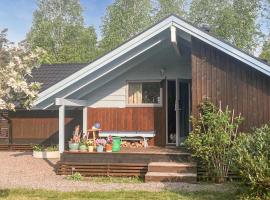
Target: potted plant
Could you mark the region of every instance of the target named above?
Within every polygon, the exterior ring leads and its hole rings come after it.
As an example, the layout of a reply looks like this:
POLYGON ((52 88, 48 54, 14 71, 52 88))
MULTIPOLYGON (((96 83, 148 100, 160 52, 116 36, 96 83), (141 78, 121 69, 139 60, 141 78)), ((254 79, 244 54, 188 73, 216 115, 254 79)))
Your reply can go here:
POLYGON ((38 158, 44 158, 42 159, 49 158, 59 158, 60 156, 60 154, 58 150, 58 146, 57 145, 53 146, 49 146, 47 147, 39 145, 35 145, 33 148, 33 157, 38 158))
POLYGON ((76 132, 75 132, 72 137, 70 141, 69 142, 69 150, 72 151, 78 151, 80 144, 80 134, 76 132))
POLYGON ((83 134, 83 135, 82 139, 80 143, 79 150, 82 152, 86 152, 88 148, 87 147, 87 134, 83 134))
POLYGON ((89 152, 93 152, 94 150, 94 143, 93 139, 88 139, 86 142, 87 147, 88 145, 88 150, 89 152))
POLYGON ((112 145, 113 139, 111 135, 110 134, 107 138, 106 143, 106 152, 112 152, 112 145))
POLYGON ((81 144, 80 142, 79 150, 82 152, 86 152, 88 148, 87 149, 87 145, 83 142, 81 144))
POLYGON ((104 139, 96 139, 95 143, 96 141, 97 151, 98 152, 103 152, 104 147, 106 144, 106 140, 104 139))

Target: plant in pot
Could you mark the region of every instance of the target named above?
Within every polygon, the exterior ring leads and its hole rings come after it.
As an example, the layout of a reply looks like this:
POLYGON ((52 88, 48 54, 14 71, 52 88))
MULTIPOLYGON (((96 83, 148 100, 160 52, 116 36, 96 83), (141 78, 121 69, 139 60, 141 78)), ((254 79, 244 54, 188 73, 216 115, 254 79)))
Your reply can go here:
POLYGON ((96 143, 97 148, 97 152, 103 152, 104 148, 106 144, 106 140, 104 139, 96 139, 95 143, 96 143))
POLYGON ((33 157, 38 158, 59 158, 60 156, 58 149, 58 146, 57 145, 49 146, 35 145, 33 148, 33 157))
POLYGON ((83 134, 83 136, 80 144, 79 149, 81 152, 86 152, 88 148, 87 147, 87 134, 83 134))
POLYGON ((112 145, 113 139, 111 135, 109 135, 106 140, 106 152, 112 152, 112 145))
POLYGON ((86 142, 81 142, 79 148, 80 151, 82 152, 86 152, 88 148, 86 144, 86 142))
POLYGON ((75 132, 72 137, 70 141, 69 142, 69 150, 72 151, 78 151, 80 144, 80 137, 81 135, 79 133, 75 132))
POLYGON ((87 148, 88 146, 88 151, 91 152, 95 151, 94 150, 94 140, 92 139, 88 139, 86 142, 87 148))

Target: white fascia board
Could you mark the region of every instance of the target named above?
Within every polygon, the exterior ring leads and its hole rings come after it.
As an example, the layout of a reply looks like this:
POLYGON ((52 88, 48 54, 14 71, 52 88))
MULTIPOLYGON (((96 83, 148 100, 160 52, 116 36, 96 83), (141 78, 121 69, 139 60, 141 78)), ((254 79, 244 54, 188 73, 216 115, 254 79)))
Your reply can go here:
MULTIPOLYGON (((92 78, 89 78, 89 81, 86 82, 77 87, 64 95, 61 96, 61 99, 63 99, 78 91, 99 79, 113 71, 126 63, 130 61, 136 57, 146 52, 150 49, 157 46, 158 45, 162 42, 164 38, 160 38, 156 41, 151 42, 153 43, 148 44, 148 46, 143 48, 143 49, 136 52, 127 59, 125 59, 121 62, 120 62, 115 65, 110 66, 110 69, 92 78)), ((50 107, 54 105, 54 103, 50 103, 41 109, 45 110, 50 107)), ((142 61, 140 60, 139 62, 135 62, 135 64, 133 64, 126 68, 123 72, 128 70, 136 64, 137 64, 142 61)), ((79 96, 75 97, 79 99, 82 96, 79 96)), ((109 79, 107 80, 111 80, 113 79, 109 79)), ((92 86, 91 89, 92 90, 93 90, 92 86)), ((105 80, 104 84, 106 82, 105 80)), ((144 58, 143 60, 145 60, 144 58)), ((89 93, 89 90, 88 91, 89 93)))
POLYGON ((161 39, 157 41, 147 47, 143 50, 130 57, 131 58, 127 59, 120 63, 115 66, 114 66, 109 70, 98 76, 90 80, 90 81, 83 84, 70 92, 63 96, 63 98, 67 97, 75 92, 79 91, 79 90, 93 82, 104 76, 117 68, 122 65, 123 65, 131 60, 145 52, 150 49, 156 46, 162 42, 162 39, 161 39))
POLYGON ((158 24, 147 30, 141 34, 122 45, 114 50, 103 56, 87 66, 71 75, 63 80, 57 83, 39 94, 39 98, 35 101, 35 105, 36 105, 53 95, 74 83, 95 71, 105 65, 109 63, 119 57, 123 55, 132 49, 136 47, 155 36, 168 28, 169 28, 172 23, 172 16, 171 16, 158 24))
POLYGON ((184 21, 174 16, 171 17, 175 18, 173 20, 173 25, 185 32, 214 47, 235 58, 241 61, 263 73, 269 76, 270 76, 270 67, 264 63, 257 60, 251 56, 247 54, 216 38, 208 34, 203 31, 184 21))
POLYGON ((73 107, 87 106, 87 101, 85 100, 69 99, 60 98, 56 98, 55 101, 55 105, 60 106, 75 106, 73 107))

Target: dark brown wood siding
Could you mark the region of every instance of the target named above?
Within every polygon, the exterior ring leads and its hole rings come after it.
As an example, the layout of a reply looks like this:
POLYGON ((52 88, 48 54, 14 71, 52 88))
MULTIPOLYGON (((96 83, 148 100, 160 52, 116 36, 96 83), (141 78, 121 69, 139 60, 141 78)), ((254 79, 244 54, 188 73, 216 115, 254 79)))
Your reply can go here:
MULTIPOLYGON (((43 111, 18 111, 14 113, 8 113, 11 120, 11 137, 12 143, 23 143, 27 144, 32 143, 57 144, 58 144, 58 111, 47 111, 41 110, 43 111)), ((82 111, 66 111, 65 114, 66 118, 65 119, 65 141, 69 140, 73 132, 75 126, 78 125, 82 126, 81 121, 82 123, 82 111)))
POLYGON ((242 125, 242 130, 249 130, 253 127, 257 127, 265 123, 268 123, 270 118, 270 78, 264 74, 243 63, 220 51, 192 37, 192 102, 193 114, 197 115, 197 106, 204 98, 208 97, 217 105, 221 102, 223 108, 228 105, 230 109, 234 109, 236 113, 240 113, 244 116, 244 121, 242 125))
POLYGON ((10 132, 9 128, 8 111, 1 111, 0 114, 0 144, 4 143, 8 143, 9 141, 9 132, 10 132))
POLYGON ((149 145, 162 146, 166 146, 166 102, 166 82, 164 79, 161 84, 162 84, 162 88, 163 94, 162 98, 163 102, 163 107, 137 107, 115 108, 88 108, 88 128, 91 128, 95 122, 100 122, 102 130, 107 131, 156 131, 156 136, 149 141, 149 145))
POLYGON ((156 131, 156 135, 155 139, 150 142, 151 145, 165 145, 165 128, 163 124, 164 119, 165 115, 163 113, 163 109, 161 108, 143 107, 145 108, 131 107, 126 108, 88 108, 88 128, 90 128, 95 122, 99 122, 103 131, 156 131))

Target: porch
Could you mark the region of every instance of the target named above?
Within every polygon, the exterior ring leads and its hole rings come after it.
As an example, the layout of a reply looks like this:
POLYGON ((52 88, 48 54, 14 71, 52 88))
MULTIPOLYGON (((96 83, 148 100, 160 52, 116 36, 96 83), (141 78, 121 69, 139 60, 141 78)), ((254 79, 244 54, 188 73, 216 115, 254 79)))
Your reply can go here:
POLYGON ((192 162, 191 155, 184 148, 154 147, 150 147, 146 148, 122 148, 120 152, 115 152, 111 153, 107 152, 100 153, 96 152, 76 152, 64 151, 61 156, 58 166, 57 175, 70 175, 76 172, 78 172, 84 176, 135 176, 145 178, 145 181, 172 181, 195 182, 197 178, 197 169, 196 164, 192 162))

